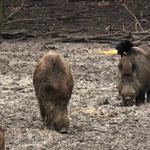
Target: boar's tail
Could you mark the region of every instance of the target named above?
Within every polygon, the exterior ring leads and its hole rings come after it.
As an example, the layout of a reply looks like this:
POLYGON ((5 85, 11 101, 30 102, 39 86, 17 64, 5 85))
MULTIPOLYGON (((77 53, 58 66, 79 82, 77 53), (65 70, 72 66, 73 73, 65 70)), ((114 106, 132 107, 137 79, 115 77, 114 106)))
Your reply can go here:
POLYGON ((123 40, 116 45, 116 49, 118 50, 118 54, 122 55, 120 56, 122 57, 125 52, 127 55, 128 50, 129 52, 134 45, 133 44, 133 43, 128 40, 124 39, 126 40, 123 40))

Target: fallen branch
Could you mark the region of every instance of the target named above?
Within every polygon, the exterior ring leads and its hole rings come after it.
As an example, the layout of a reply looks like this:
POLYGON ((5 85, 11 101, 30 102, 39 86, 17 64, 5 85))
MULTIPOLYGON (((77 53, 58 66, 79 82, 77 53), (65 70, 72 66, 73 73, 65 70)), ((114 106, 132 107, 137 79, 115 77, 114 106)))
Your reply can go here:
POLYGON ((130 34, 132 33, 121 34, 117 33, 118 34, 104 34, 99 36, 85 37, 87 38, 82 37, 72 38, 73 37, 69 38, 70 37, 66 38, 60 38, 53 41, 58 42, 66 43, 70 42, 74 43, 83 42, 90 42, 88 43, 92 42, 105 43, 109 44, 113 42, 117 42, 123 40, 121 39, 126 39, 130 40, 136 44, 134 45, 141 45, 143 40, 144 42, 145 40, 146 39, 150 37, 150 34, 149 33, 141 32, 138 33, 134 32, 135 33, 130 34), (134 35, 136 36, 133 36, 134 35), (136 41, 133 41, 134 40, 136 41))
POLYGON ((32 38, 36 36, 35 35, 27 33, 28 30, 20 30, 22 31, 18 31, 11 33, 2 33, 2 37, 6 39, 16 39, 25 38, 23 39, 27 38, 32 37, 32 38))
POLYGON ((126 38, 128 35, 128 34, 123 35, 119 34, 116 34, 112 35, 114 34, 109 34, 109 35, 107 34, 105 35, 99 36, 89 37, 83 38, 85 37, 72 38, 58 39, 54 41, 58 42, 62 42, 65 43, 72 42, 76 43, 81 42, 89 42, 98 41, 100 43, 110 43, 112 41, 119 41, 126 38))
POLYGON ((150 34, 140 39, 142 41, 149 37, 150 37, 150 34))
POLYGON ((44 18, 39 18, 33 19, 29 19, 25 18, 27 19, 21 19, 9 21, 5 23, 5 25, 16 22, 20 22, 27 21, 31 21, 44 20, 44 18))
MULTIPOLYGON (((140 23, 134 14, 129 10, 125 4, 122 5, 126 8, 126 9, 134 18, 141 29, 143 32, 144 30, 141 25, 140 23)), ((137 29, 136 28, 136 30, 137 30, 137 29)))
POLYGON ((5 21, 6 21, 12 16, 20 11, 24 5, 24 0, 22 0, 22 5, 18 7, 19 8, 15 11, 9 14, 4 20, 5 21))

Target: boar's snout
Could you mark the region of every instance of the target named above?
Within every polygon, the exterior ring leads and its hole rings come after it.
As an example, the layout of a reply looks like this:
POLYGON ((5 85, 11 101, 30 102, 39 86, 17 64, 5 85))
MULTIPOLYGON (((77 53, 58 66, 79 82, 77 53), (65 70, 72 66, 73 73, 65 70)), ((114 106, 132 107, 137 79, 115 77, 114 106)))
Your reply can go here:
POLYGON ((66 127, 63 127, 60 131, 60 133, 65 134, 67 134, 67 130, 66 127))
POLYGON ((124 88, 121 92, 121 95, 123 99, 123 103, 125 106, 129 105, 127 106, 132 106, 134 103, 134 98, 136 97, 136 93, 134 89, 130 88, 129 89, 127 88, 128 89, 124 88))
POLYGON ((123 99, 127 101, 133 100, 135 97, 135 93, 131 94, 121 94, 123 99))
POLYGON ((122 90, 121 95, 122 96, 124 100, 129 101, 131 101, 135 98, 136 94, 135 90, 134 89, 124 90, 126 89, 122 90))
POLYGON ((69 120, 67 116, 63 118, 56 117, 58 118, 56 119, 55 120, 53 124, 54 129, 58 132, 59 132, 63 134, 67 134, 69 125, 69 120))
POLYGON ((129 96, 128 96, 124 98, 126 101, 129 101, 133 99, 134 98, 132 98, 129 96))

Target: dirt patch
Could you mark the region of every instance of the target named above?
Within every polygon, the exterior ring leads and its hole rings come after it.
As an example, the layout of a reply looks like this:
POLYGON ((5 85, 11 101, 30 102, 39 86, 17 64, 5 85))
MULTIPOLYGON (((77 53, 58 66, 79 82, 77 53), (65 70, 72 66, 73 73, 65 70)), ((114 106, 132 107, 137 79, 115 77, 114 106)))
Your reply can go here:
MULTIPOLYGON (((38 35, 38 38, 29 39, 24 41, 13 40, 9 41, 3 41, 0 46, 0 84, 1 92, 0 109, 1 123, 5 128, 5 145, 7 150, 45 150, 49 149, 67 150, 74 149, 81 150, 86 149, 90 150, 107 149, 119 149, 142 149, 146 150, 150 149, 150 143, 149 139, 150 135, 150 126, 149 122, 150 110, 150 105, 147 103, 138 107, 122 107, 120 103, 121 101, 117 91, 117 67, 120 56, 113 54, 104 54, 98 53, 102 50, 109 50, 109 45, 96 42, 68 43, 56 42, 55 39, 59 39, 61 37, 53 37, 46 30, 42 30, 40 25, 40 31, 32 32, 35 28, 34 26, 32 31, 28 24, 28 29, 33 33, 38 35), (68 113, 70 121, 70 127, 67 135, 63 135, 51 130, 46 130, 43 125, 40 115, 37 99, 34 91, 32 79, 35 67, 40 58, 50 50, 52 50, 62 54, 70 66, 74 79, 75 85, 73 90, 73 94, 68 107, 68 113)), ((100 9, 98 1, 96 6, 94 3, 82 2, 83 5, 78 5, 81 3, 72 3, 61 5, 60 9, 54 5, 57 9, 46 9, 48 10, 59 16, 59 11, 66 16, 72 15, 68 10, 70 5, 70 10, 77 13, 78 12, 72 8, 89 11, 81 13, 87 17, 84 18, 79 15, 78 19, 73 20, 68 19, 68 22, 58 20, 58 25, 61 21, 61 27, 67 28, 67 31, 62 34, 70 37, 77 36, 75 37, 94 35, 105 33, 107 32, 104 28, 112 23, 116 23, 116 28, 120 27, 121 23, 120 18, 128 24, 135 20, 129 15, 129 19, 122 18, 122 16, 127 17, 128 13, 120 7, 119 8, 112 3, 111 4, 112 7, 104 6, 100 9), (93 20, 90 21, 85 19, 95 18, 94 17, 94 13, 101 16, 100 23, 93 20), (77 30, 77 32, 69 33, 69 31, 77 30), (114 16, 119 17, 117 21, 114 16), (99 32, 98 31, 99 25, 101 25, 99 32), (109 15, 116 12, 115 15, 109 15)), ((133 10, 143 10, 146 16, 149 21, 148 7, 150 6, 148 1, 137 1, 136 4, 131 1, 129 2, 134 4, 133 10)), ((53 31, 56 26, 54 19, 51 23, 49 22, 42 28, 51 27, 53 31)), ((8 26, 12 32, 12 27, 17 28, 14 23, 13 26, 8 26)), ((59 28, 55 31, 62 32, 61 28, 59 28)), ((17 29, 22 29, 22 24, 17 29)), ((50 12, 46 14, 48 15, 53 14, 50 12)), ((37 10, 42 15, 42 9, 40 9, 41 13, 37 10)), ((29 7, 30 11, 33 7, 29 7)), ((132 8, 133 4, 129 6, 132 8)))
POLYGON ((49 44, 45 49, 45 44, 49 40, 32 40, 34 41, 16 42, 8 42, 6 41, 1 44, 0 67, 1 72, 0 76, 1 90, 1 106, 0 104, 1 112, 1 123, 5 128, 6 148, 11 150, 22 149, 30 149, 34 150, 41 149, 115 149, 149 149, 150 147, 149 139, 150 133, 149 129, 150 127, 149 121, 150 109, 150 105, 146 104, 139 107, 134 106, 125 108, 120 105, 120 99, 117 92, 117 67, 119 56, 117 55, 109 54, 109 55, 97 53, 97 50, 108 49, 108 45, 94 44, 49 44), (63 55, 71 68, 75 83, 72 98, 70 101, 68 108, 69 117, 71 122, 68 135, 62 135, 52 130, 44 130, 39 110, 38 104, 33 87, 32 78, 35 67, 37 62, 42 55, 50 50, 63 54, 63 55))

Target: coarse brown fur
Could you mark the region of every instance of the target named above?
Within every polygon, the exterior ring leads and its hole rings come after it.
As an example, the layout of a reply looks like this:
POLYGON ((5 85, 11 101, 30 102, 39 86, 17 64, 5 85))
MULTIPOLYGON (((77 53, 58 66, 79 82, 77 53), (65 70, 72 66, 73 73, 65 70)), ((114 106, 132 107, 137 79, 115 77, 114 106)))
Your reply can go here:
POLYGON ((120 61, 118 66, 119 68, 119 79, 118 90, 120 95, 122 96, 124 105, 127 106, 128 102, 131 102, 132 104, 133 100, 134 98, 135 100, 136 105, 138 105, 145 102, 145 94, 147 91, 147 102, 150 102, 150 58, 150 50, 143 50, 137 47, 132 47, 130 51, 125 55, 124 54, 120 61))
POLYGON ((71 97, 73 86, 73 78, 69 67, 65 61, 62 55, 53 52, 49 52, 49 53, 43 56, 37 65, 37 66, 34 72, 33 80, 34 86, 40 109, 41 115, 42 118, 46 126, 49 128, 52 126, 54 127, 56 131, 61 132, 67 132, 67 130, 69 126, 69 120, 67 116, 67 106, 69 101, 71 97))
POLYGON ((4 127, 0 125, 0 150, 4 150, 5 148, 4 144, 5 142, 4 131, 4 127))

